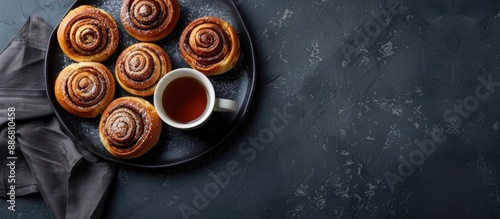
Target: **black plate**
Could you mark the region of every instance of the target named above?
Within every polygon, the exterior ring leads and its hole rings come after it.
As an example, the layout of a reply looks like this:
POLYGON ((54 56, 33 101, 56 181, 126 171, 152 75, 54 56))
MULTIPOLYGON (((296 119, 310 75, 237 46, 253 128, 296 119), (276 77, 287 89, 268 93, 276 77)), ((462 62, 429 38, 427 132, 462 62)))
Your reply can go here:
MULTIPOLYGON (((173 68, 189 67, 182 58, 178 49, 178 41, 183 28, 191 21, 202 16, 214 16, 225 20, 235 28, 241 41, 241 56, 239 62, 231 71, 221 75, 210 77, 218 97, 236 100, 239 104, 239 110, 234 113, 223 113, 215 112, 207 123, 200 128, 190 131, 181 131, 163 124, 160 141, 153 149, 139 158, 126 160, 116 158, 109 154, 102 145, 99 137, 98 127, 99 117, 94 119, 86 119, 71 115, 62 109, 55 98, 54 91, 54 83, 60 71, 66 66, 74 62, 62 53, 57 41, 57 26, 50 37, 46 56, 45 71, 47 94, 57 116, 64 127, 75 140, 94 153, 101 157, 118 163, 141 167, 166 167, 186 162, 202 156, 214 148, 222 144, 231 136, 242 121, 248 109, 255 84, 255 62, 251 39, 240 15, 234 3, 229 0, 179 0, 181 7, 181 16, 175 30, 164 39, 155 43, 162 47, 168 54, 172 62, 173 68)), ((78 0, 69 10, 82 5, 91 5, 107 11, 116 21, 120 30, 120 42, 117 52, 103 63, 113 72, 116 59, 121 51, 128 46, 139 42, 126 33, 119 18, 122 0, 78 0)), ((117 84, 116 98, 130 95, 117 84)), ((152 96, 145 99, 153 103, 152 96)))

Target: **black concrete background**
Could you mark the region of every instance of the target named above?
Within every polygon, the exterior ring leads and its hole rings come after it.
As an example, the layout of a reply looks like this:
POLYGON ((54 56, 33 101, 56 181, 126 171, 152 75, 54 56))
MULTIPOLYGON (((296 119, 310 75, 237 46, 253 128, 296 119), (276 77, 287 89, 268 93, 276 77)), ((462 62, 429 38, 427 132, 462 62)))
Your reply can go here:
MULTIPOLYGON (((138 169, 127 167, 119 168, 105 207, 104 218, 182 218, 188 214, 192 218, 360 218, 373 217, 392 218, 411 217, 494 218, 500 216, 499 159, 500 118, 498 114, 500 71, 500 16, 498 0, 448 0, 433 1, 335 0, 282 1, 274 0, 235 0, 253 39, 257 60, 258 84, 250 113, 233 142, 194 162, 179 166, 157 170, 138 169)), ((72 3, 63 0, 31 1, 3 1, 0 10, 0 46, 5 45, 31 14, 40 16, 54 27, 72 3)), ((16 213, 8 212, 6 202, 0 202, 0 215, 15 218, 50 218, 41 196, 17 197, 16 213)))

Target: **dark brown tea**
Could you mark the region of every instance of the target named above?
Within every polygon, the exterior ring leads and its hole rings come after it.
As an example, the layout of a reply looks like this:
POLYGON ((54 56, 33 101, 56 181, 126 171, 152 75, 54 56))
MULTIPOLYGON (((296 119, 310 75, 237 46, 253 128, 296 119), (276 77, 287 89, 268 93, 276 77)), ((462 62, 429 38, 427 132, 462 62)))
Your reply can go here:
POLYGON ((208 96, 203 84, 192 77, 182 77, 172 80, 169 85, 166 87, 162 96, 164 111, 173 120, 180 123, 188 123, 195 120, 203 114, 207 105, 208 96))

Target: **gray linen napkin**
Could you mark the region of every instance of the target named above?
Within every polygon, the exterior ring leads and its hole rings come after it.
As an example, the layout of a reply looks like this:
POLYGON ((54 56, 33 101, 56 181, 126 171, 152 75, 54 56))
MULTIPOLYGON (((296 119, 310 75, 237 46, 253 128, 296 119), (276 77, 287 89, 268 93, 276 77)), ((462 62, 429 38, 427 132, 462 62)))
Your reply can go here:
POLYGON ((0 161, 0 197, 7 197, 9 186, 14 184, 9 182, 10 170, 8 164, 15 161, 15 192, 17 196, 40 192, 53 218, 100 218, 107 191, 114 176, 116 166, 107 162, 103 162, 75 143, 65 134, 55 116, 46 96, 43 73, 45 52, 49 36, 52 30, 43 20, 31 16, 19 32, 0 54, 0 161), (9 126, 15 128, 15 149, 14 154, 9 154, 9 126), (7 116, 14 111, 14 116, 7 116))

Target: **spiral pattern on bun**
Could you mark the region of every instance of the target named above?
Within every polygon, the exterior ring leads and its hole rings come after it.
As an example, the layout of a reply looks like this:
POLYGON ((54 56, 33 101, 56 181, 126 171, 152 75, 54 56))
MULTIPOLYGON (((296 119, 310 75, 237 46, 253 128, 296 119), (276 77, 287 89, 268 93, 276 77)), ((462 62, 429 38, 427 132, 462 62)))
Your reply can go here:
POLYGON ((240 42, 237 34, 233 27, 223 20, 219 19, 219 18, 207 16, 196 19, 187 25, 183 31, 180 38, 179 47, 181 54, 187 63, 193 68, 203 73, 208 76, 225 73, 235 66, 240 56, 240 42))
POLYGON ((56 79, 54 90, 56 98, 60 105, 68 112, 74 115, 86 118, 93 118, 100 114, 112 100, 114 98, 115 90, 115 82, 112 74, 107 67, 102 64, 95 62, 82 62, 69 65, 62 70, 56 79))
POLYGON ((150 43, 138 43, 128 47, 121 53, 116 62, 115 72, 116 78, 121 87, 131 94, 144 97, 153 95, 157 84, 162 77, 172 69, 172 65, 169 57, 166 53, 160 46, 150 43))
POLYGON ((116 51, 119 43, 119 33, 117 25, 113 18, 109 14, 102 10, 88 5, 83 5, 70 11, 61 21, 57 31, 57 36, 58 42, 63 52, 71 59, 77 62, 103 62, 116 51))
POLYGON ((152 42, 160 40, 167 36, 175 27, 180 17, 180 6, 177 0, 124 0, 121 7, 120 18, 125 29, 130 35, 138 40, 146 42, 152 42))
POLYGON ((101 141, 108 152, 115 157, 127 159, 139 157, 148 151, 158 143, 162 128, 161 120, 156 111, 153 105, 146 100, 139 97, 122 97, 112 101, 104 111, 99 124, 99 133, 101 141))

